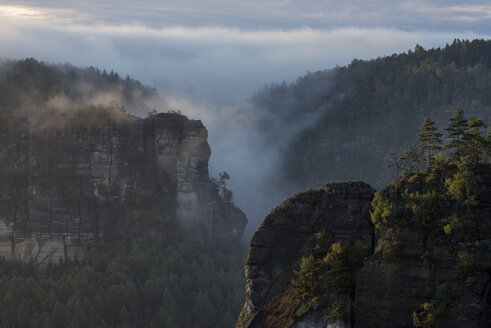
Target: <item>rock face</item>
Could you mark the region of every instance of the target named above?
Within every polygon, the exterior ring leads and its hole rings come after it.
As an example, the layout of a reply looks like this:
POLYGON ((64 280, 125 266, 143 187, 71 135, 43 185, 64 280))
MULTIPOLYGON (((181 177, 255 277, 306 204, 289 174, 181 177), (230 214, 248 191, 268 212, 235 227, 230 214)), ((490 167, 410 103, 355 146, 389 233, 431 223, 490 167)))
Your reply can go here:
MULTIPOLYGON (((370 204, 375 190, 365 183, 359 182, 331 183, 321 191, 307 191, 287 200, 268 215, 251 240, 251 246, 245 267, 247 281, 246 292, 246 301, 239 318, 236 328, 251 327, 324 327, 326 322, 321 319, 326 309, 321 309, 316 313, 310 313, 301 318, 294 318, 292 314, 295 310, 296 304, 287 288, 287 283, 291 280, 293 271, 298 268, 300 258, 309 252, 315 243, 316 233, 325 230, 333 235, 335 241, 350 241, 357 240, 372 247, 373 229, 369 214, 370 204)), ((337 327, 344 327, 342 322, 337 327)))
POLYGON ((397 243, 390 245, 375 233, 370 218, 370 203, 374 190, 366 184, 359 182, 328 184, 324 190, 304 192, 286 201, 268 215, 252 239, 245 270, 247 279, 245 303, 237 323, 236 328, 253 327, 350 327, 371 328, 392 327, 405 328, 413 327, 413 313, 419 313, 424 302, 432 302, 434 307, 443 306, 447 327, 491 327, 491 281, 490 277, 491 249, 491 173, 489 165, 482 168, 480 184, 477 199, 479 205, 475 210, 475 224, 480 230, 463 239, 455 239, 446 235, 441 228, 434 230, 415 227, 398 232, 397 243), (320 302, 317 307, 306 312, 298 312, 299 305, 288 282, 294 277, 293 270, 299 270, 301 258, 313 253, 315 242, 315 233, 323 230, 331 233, 334 241, 349 241, 358 240, 373 247, 371 256, 365 259, 362 269, 356 273, 353 296, 342 295, 345 317, 331 324, 321 318, 329 314, 330 308, 320 302), (395 249, 395 254, 386 250, 395 249))
POLYGON ((480 231, 463 240, 454 240, 447 238, 441 229, 430 231, 419 229, 406 230, 399 236, 397 256, 387 258, 383 256, 384 246, 380 240, 371 260, 366 262, 358 277, 355 295, 355 327, 413 327, 412 314, 420 310, 421 305, 434 299, 434 290, 443 284, 456 292, 447 311, 450 317, 445 327, 491 327, 491 301, 489 273, 487 267, 491 260, 491 166, 482 169, 477 200, 479 204, 474 219, 480 231), (465 250, 475 262, 473 269, 466 274, 458 254, 460 250, 465 250))
POLYGON ((125 115, 109 119, 93 117, 92 113, 89 120, 85 117, 42 125, 29 127, 26 119, 19 118, 11 119, 0 131, 0 162, 3 174, 0 187, 0 255, 38 263, 83 256, 89 246, 98 240, 107 241, 142 230, 144 225, 148 225, 160 235, 172 234, 172 227, 179 225, 186 227, 200 226, 200 230, 214 247, 223 248, 239 242, 247 220, 244 214, 232 205, 221 200, 216 187, 210 180, 208 174, 208 161, 211 153, 207 140, 207 131, 200 121, 190 120, 179 114, 157 114, 145 119, 141 119, 125 115), (134 219, 143 217, 145 222, 134 219))

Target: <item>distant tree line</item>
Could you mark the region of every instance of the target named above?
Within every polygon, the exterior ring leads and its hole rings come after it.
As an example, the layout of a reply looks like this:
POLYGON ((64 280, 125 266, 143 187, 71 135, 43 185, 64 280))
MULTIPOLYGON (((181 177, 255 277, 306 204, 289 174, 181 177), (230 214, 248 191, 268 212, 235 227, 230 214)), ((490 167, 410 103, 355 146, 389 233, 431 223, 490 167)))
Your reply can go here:
POLYGON ((393 179, 390 172, 385 169, 384 158, 394 152, 401 152, 414 142, 420 123, 425 116, 430 116, 437 124, 443 125, 456 108, 466 108, 467 113, 489 120, 491 112, 491 41, 479 40, 468 41, 456 40, 442 48, 423 49, 420 45, 405 53, 382 57, 372 60, 353 60, 349 65, 324 71, 312 72, 291 83, 271 84, 256 94, 251 101, 259 133, 263 135, 265 147, 276 149, 280 143, 284 150, 279 161, 281 165, 274 173, 278 175, 271 178, 271 184, 279 183, 282 191, 289 185, 295 190, 306 185, 313 185, 320 180, 353 179, 366 181, 377 188, 382 188, 393 179), (280 130, 283 138, 277 138, 280 130))

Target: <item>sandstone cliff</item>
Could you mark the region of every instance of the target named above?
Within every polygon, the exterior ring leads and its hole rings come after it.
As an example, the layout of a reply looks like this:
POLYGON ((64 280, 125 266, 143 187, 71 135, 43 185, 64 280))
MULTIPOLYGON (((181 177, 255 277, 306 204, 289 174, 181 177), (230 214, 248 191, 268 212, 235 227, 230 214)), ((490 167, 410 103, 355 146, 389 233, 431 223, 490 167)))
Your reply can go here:
MULTIPOLYGON (((237 327, 323 327, 325 321, 321 319, 326 309, 320 309, 299 319, 295 317, 297 305, 287 284, 293 276, 293 270, 297 269, 301 257, 307 254, 315 244, 317 232, 325 230, 332 234, 333 239, 337 241, 359 241, 371 247, 373 236, 373 227, 370 221, 369 208, 375 190, 365 183, 360 182, 333 183, 318 191, 307 191, 287 200, 268 215, 251 240, 251 246, 245 267, 247 282, 245 304, 241 312, 237 327)), ((349 327, 349 319, 345 324, 349 327)))
MULTIPOLYGON (((475 172, 481 177, 476 192, 478 204, 468 228, 462 228, 454 235, 430 224, 415 225, 410 213, 401 207, 399 217, 401 228, 395 229, 383 236, 375 230, 370 219, 370 205, 374 190, 366 184, 359 182, 327 184, 322 190, 302 192, 291 198, 268 215, 252 239, 245 269, 247 279, 246 300, 236 327, 374 327, 412 327, 415 313, 430 322, 428 314, 440 317, 446 327, 491 327, 490 265, 491 257, 491 173, 489 164, 475 172), (325 302, 319 301, 307 311, 301 310, 301 304, 290 282, 295 277, 294 270, 299 270, 301 258, 313 253, 317 247, 316 233, 324 230, 331 234, 333 241, 353 242, 358 240, 370 246, 372 254, 363 260, 362 268, 356 271, 351 291, 337 295, 343 304, 342 315, 330 324, 325 320, 331 311, 332 298, 325 302), (460 236, 460 231, 468 231, 465 236, 460 236)), ((405 188, 422 190, 421 186, 425 176, 406 183, 405 188)), ((455 208, 455 203, 446 199, 441 213, 455 208)), ((390 193, 394 186, 389 186, 383 193, 390 193)), ((434 327, 442 326, 434 320, 434 327)))
POLYGON ((240 210, 219 198, 217 188, 208 177, 208 161, 211 153, 207 140, 207 131, 200 121, 192 120, 177 114, 158 114, 142 119, 119 113, 115 115, 100 108, 88 108, 72 114, 53 114, 29 124, 25 118, 4 118, 0 133, 0 164, 3 171, 0 188, 0 255, 36 263, 81 257, 90 245, 99 240, 106 241, 142 232, 157 234, 162 238, 172 238, 173 228, 199 226, 200 238, 214 247, 223 248, 239 242, 247 220, 240 210))

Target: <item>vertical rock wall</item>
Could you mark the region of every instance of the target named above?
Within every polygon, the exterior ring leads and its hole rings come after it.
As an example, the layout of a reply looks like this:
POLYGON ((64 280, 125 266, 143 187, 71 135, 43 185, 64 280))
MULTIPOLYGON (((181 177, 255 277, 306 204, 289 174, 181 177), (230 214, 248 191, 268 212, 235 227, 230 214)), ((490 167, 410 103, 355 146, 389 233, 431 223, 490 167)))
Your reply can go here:
MULTIPOLYGON (((237 324, 236 328, 269 327, 324 327, 326 322, 321 318, 329 313, 323 308, 299 318, 294 315, 298 306, 287 283, 293 278, 293 271, 298 269, 301 258, 310 252, 315 243, 316 233, 323 231, 330 233, 335 241, 354 242, 358 241, 370 247, 372 246, 373 228, 369 213, 370 204, 375 190, 363 182, 342 182, 329 184, 323 190, 300 193, 289 199, 269 214, 252 238, 251 245, 245 267, 247 281, 246 290, 246 300, 237 324)), ((348 318, 348 322, 338 322, 335 327, 348 327, 350 323, 348 318)))
POLYGON ((154 228, 172 223, 187 226, 199 224, 203 226, 213 245, 224 247, 239 241, 247 221, 244 214, 232 205, 226 204, 219 198, 216 188, 210 181, 208 175, 208 162, 211 152, 207 140, 207 131, 200 121, 190 120, 179 114, 158 114, 142 120, 131 116, 97 122, 74 121, 29 128, 26 120, 19 118, 18 122, 10 121, 9 125, 14 127, 13 131, 4 130, 0 135, 0 164, 4 171, 0 184, 0 255, 7 257, 40 263, 83 256, 89 246, 98 240, 109 241, 142 229, 141 222, 133 222, 128 211, 138 205, 144 215, 153 218, 154 228))

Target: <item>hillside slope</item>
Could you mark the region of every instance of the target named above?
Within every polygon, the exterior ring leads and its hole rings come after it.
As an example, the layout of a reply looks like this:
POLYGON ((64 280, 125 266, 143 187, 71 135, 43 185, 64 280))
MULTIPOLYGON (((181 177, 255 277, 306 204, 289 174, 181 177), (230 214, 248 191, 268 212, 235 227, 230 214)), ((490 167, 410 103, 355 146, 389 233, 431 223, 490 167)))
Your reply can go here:
POLYGON ((257 121, 258 131, 266 140, 265 145, 273 151, 281 146, 282 152, 278 161, 282 165, 274 170, 270 184, 279 184, 279 191, 287 189, 291 192, 313 185, 317 182, 349 179, 366 181, 378 189, 383 188, 395 175, 386 169, 387 159, 393 152, 399 154, 415 141, 414 136, 424 117, 429 115, 442 127, 458 106, 469 114, 481 117, 488 123, 491 118, 491 41, 478 40, 470 41, 456 41, 446 47, 426 50, 419 46, 412 51, 367 61, 354 59, 349 66, 306 74, 292 83, 273 84, 256 94, 252 100, 253 116, 257 121))

